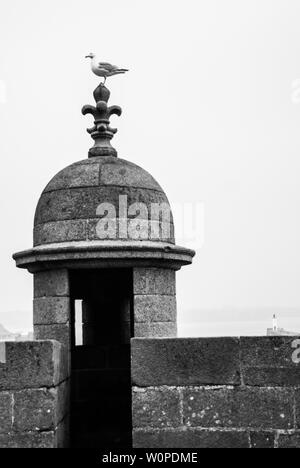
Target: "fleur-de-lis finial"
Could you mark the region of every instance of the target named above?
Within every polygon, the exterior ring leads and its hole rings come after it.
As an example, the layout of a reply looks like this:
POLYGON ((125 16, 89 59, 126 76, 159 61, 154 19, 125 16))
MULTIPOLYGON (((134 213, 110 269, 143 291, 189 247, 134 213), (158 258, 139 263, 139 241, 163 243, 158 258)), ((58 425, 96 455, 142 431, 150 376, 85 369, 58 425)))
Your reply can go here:
POLYGON ((106 156, 117 156, 117 151, 112 147, 110 141, 118 129, 111 128, 109 120, 111 115, 117 114, 116 115, 120 116, 123 110, 118 106, 108 106, 108 102, 110 95, 110 91, 101 83, 94 91, 93 93, 96 104, 95 106, 89 105, 82 106, 82 115, 92 114, 94 118, 94 127, 86 129, 95 142, 93 147, 89 151, 89 157, 106 156))

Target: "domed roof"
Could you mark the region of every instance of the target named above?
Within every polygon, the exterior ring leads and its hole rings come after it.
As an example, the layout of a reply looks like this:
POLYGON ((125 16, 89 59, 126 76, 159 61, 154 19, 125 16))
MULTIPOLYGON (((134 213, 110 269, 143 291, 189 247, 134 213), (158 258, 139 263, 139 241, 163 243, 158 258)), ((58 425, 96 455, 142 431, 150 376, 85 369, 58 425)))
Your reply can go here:
POLYGON ((52 179, 43 192, 37 206, 34 224, 34 246, 57 243, 77 241, 114 240, 150 240, 174 244, 174 229, 172 215, 167 197, 161 187, 150 174, 138 166, 125 160, 112 156, 101 156, 91 158, 74 163, 61 171, 52 179))

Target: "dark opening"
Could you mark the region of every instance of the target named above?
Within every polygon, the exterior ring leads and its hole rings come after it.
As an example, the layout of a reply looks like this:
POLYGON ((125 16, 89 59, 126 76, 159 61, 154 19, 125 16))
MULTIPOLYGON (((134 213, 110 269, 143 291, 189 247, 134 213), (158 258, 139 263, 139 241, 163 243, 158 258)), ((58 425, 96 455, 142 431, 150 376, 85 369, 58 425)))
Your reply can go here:
POLYGON ((71 359, 72 365, 71 388, 71 446, 87 448, 127 448, 132 446, 131 395, 130 364, 130 339, 132 335, 132 311, 133 289, 132 269, 104 269, 102 270, 81 270, 70 272, 71 297, 73 309, 72 316, 72 354, 71 359))

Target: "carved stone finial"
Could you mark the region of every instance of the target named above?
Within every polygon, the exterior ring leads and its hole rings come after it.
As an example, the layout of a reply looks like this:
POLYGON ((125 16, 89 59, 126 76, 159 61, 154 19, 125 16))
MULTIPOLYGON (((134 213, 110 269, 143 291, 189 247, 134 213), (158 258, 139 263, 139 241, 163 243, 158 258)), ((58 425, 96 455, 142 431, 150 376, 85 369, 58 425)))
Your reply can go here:
POLYGON ((123 110, 118 106, 109 106, 107 105, 110 95, 110 91, 101 83, 94 91, 93 95, 97 106, 87 105, 83 106, 82 111, 82 115, 92 114, 94 118, 94 127, 87 129, 87 130, 95 142, 93 147, 89 151, 89 157, 106 156, 117 156, 117 151, 112 147, 110 141, 118 129, 111 128, 109 120, 111 115, 115 114, 120 116, 123 110))

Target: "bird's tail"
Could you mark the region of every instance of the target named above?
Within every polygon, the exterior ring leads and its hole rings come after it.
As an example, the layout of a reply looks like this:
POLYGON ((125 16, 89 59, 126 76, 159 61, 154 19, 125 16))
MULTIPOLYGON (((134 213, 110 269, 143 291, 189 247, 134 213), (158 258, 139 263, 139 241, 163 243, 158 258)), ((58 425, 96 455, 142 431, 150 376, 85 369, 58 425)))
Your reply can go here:
POLYGON ((126 69, 118 69, 114 72, 119 73, 124 73, 130 70, 126 69))

